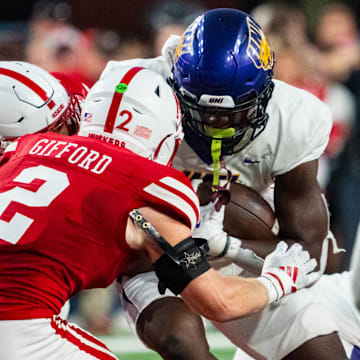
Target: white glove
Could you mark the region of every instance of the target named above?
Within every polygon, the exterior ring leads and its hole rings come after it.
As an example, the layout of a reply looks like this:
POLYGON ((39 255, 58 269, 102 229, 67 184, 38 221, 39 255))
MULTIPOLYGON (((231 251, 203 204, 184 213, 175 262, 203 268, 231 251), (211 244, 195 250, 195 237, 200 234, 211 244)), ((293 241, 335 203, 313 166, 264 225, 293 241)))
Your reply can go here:
POLYGON ((213 201, 208 204, 200 207, 200 219, 194 232, 193 233, 193 238, 201 238, 207 240, 209 248, 208 254, 214 256, 220 256, 224 251, 227 244, 227 234, 223 231, 223 227, 224 211, 225 207, 223 205, 218 213, 215 209, 213 201))
POLYGON ((209 204, 200 207, 200 220, 193 234, 193 238, 201 238, 207 240, 208 248, 208 255, 216 257, 224 257, 230 260, 239 266, 252 272, 260 274, 263 263, 264 260, 256 255, 252 250, 241 248, 241 240, 230 236, 223 230, 223 223, 225 206, 222 206, 219 212, 215 210, 214 203, 210 202, 209 204))
POLYGON ((288 250, 288 245, 281 240, 277 245, 276 249, 265 258, 261 276, 257 278, 260 281, 267 287, 269 294, 269 303, 277 301, 285 295, 295 292, 300 289, 314 284, 320 278, 321 274, 313 271, 317 265, 317 261, 314 259, 310 259, 310 256, 308 252, 303 250, 301 244, 294 244, 288 250))

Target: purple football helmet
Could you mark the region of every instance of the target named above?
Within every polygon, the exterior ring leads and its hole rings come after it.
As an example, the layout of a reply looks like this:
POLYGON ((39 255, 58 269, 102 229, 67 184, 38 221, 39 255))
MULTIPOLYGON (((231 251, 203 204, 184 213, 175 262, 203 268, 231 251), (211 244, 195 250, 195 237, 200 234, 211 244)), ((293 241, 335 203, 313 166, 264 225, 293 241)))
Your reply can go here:
POLYGON ((271 96, 274 85, 272 80, 274 61, 274 57, 261 27, 247 13, 234 9, 225 8, 209 10, 195 20, 185 31, 177 48, 172 71, 173 75, 172 84, 179 98, 184 116, 183 121, 185 138, 188 143, 206 163, 211 164, 214 160, 214 149, 218 149, 218 158, 221 146, 220 156, 229 155, 240 151, 260 134, 265 128, 268 118, 266 107, 271 96), (221 145, 214 146, 214 141, 221 145))

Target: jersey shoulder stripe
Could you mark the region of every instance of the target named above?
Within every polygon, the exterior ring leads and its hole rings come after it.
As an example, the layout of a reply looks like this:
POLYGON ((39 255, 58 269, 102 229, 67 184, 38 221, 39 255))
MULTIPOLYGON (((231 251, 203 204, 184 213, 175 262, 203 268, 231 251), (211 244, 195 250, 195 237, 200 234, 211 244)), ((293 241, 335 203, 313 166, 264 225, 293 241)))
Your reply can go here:
POLYGON ((180 191, 192 201, 197 206, 199 206, 199 201, 198 197, 192 188, 172 177, 167 176, 159 180, 159 181, 164 184, 176 190, 180 191))
POLYGON ((18 141, 14 141, 12 142, 5 148, 4 153, 7 153, 16 151, 18 143, 18 141))
POLYGON ((199 212, 199 201, 196 195, 192 189, 180 181, 172 177, 164 177, 158 181, 150 184, 144 188, 144 191, 153 196, 167 203, 178 210, 180 212, 186 215, 191 225, 191 229, 193 230, 198 222, 199 212))

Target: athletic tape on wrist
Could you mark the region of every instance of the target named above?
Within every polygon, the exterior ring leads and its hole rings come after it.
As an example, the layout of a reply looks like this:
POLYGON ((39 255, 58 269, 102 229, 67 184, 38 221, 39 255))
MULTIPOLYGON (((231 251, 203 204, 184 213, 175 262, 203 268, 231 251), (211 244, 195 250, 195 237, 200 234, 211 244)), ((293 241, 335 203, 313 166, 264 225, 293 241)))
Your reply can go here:
POLYGON ((256 278, 267 288, 269 296, 269 304, 279 301, 284 295, 284 291, 281 283, 277 277, 273 277, 270 273, 264 273, 266 274, 262 274, 260 277, 256 278), (274 280, 278 282, 283 293, 281 295, 278 288, 274 282, 274 280))

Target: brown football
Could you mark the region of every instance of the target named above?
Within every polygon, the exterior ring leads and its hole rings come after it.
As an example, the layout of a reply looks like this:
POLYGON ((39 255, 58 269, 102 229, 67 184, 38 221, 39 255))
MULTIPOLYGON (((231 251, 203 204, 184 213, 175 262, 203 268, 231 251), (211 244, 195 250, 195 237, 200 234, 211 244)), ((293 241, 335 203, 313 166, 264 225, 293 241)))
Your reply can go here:
MULTIPOLYGON (((230 187, 230 202, 225 206, 224 225, 224 230, 230 235, 241 239, 256 240, 273 240, 277 231, 277 223, 275 215, 271 207, 265 199, 253 189, 244 185, 237 183, 232 183, 230 187)), ((201 205, 207 204, 211 199, 211 191, 210 184, 206 183, 201 183, 198 188, 198 193, 201 205)))

